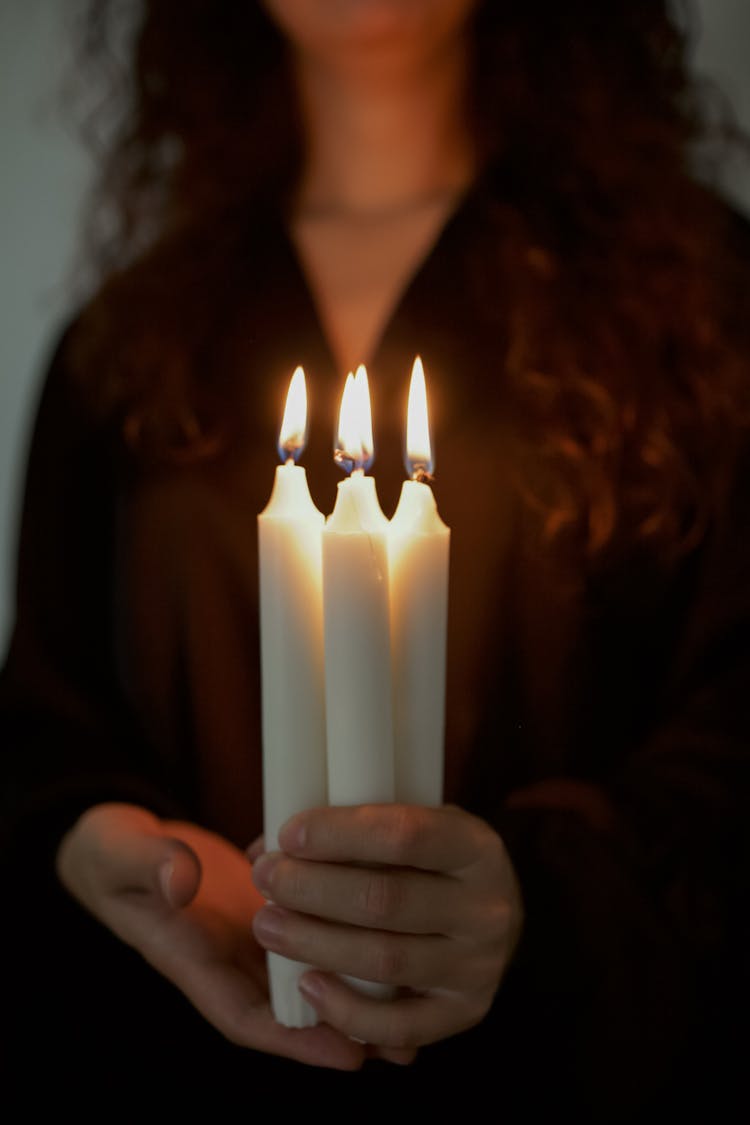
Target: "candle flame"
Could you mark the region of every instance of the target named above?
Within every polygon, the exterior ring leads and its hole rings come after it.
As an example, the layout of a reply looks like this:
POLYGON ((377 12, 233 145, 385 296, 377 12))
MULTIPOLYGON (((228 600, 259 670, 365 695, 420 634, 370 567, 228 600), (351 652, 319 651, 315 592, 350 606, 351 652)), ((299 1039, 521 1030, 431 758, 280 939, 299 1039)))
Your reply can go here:
POLYGON ((365 365, 359 365, 355 375, 348 373, 341 402, 335 454, 335 461, 349 473, 366 470, 372 464, 374 451, 372 420, 368 380, 365 365))
POLYGON ((430 479, 434 466, 430 436, 424 371, 421 359, 418 355, 414 361, 409 392, 407 420, 406 454, 407 470, 411 478, 419 480, 430 479))
POLYGON ((281 459, 286 462, 292 461, 296 462, 303 450, 306 443, 307 429, 307 398, 305 377, 302 367, 298 366, 294 372, 290 382, 279 438, 278 448, 281 459))

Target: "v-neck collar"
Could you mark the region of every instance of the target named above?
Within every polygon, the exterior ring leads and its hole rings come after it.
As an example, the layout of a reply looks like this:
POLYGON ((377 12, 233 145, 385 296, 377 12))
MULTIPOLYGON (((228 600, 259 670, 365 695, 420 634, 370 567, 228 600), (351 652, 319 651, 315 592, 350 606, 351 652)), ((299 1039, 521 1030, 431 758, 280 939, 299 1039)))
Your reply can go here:
MULTIPOLYGON (((448 465, 457 430, 476 419, 478 402, 486 399, 487 379, 499 377, 502 364, 502 327, 493 311, 491 324, 486 316, 501 291, 495 240, 487 237, 496 195, 493 177, 483 173, 466 190, 405 284, 374 347, 369 366, 375 437, 375 473, 384 511, 393 512, 403 478, 406 405, 409 375, 415 354, 422 355, 427 375, 432 427, 439 466, 448 465)), ((299 363, 308 375, 312 418, 304 460, 314 484, 314 499, 326 508, 340 478, 332 456, 343 377, 319 315, 316 300, 279 208, 254 214, 248 248, 249 309, 243 354, 251 356, 251 368, 262 385, 262 424, 271 433, 278 424, 278 389, 299 363)), ((247 414, 258 411, 248 398, 247 414)))
MULTIPOLYGON (((483 177, 481 172, 461 194, 441 225, 426 252, 422 255, 398 293, 383 324, 369 356, 363 356, 361 362, 365 363, 369 370, 387 369, 388 365, 383 361, 399 325, 419 295, 425 280, 440 261, 447 244, 451 242, 467 213, 475 203, 483 185, 483 177)), ((320 354, 325 357, 325 367, 343 381, 344 376, 324 323, 318 299, 306 268, 284 216, 279 215, 278 220, 280 237, 290 264, 292 275, 307 315, 316 327, 320 354)))

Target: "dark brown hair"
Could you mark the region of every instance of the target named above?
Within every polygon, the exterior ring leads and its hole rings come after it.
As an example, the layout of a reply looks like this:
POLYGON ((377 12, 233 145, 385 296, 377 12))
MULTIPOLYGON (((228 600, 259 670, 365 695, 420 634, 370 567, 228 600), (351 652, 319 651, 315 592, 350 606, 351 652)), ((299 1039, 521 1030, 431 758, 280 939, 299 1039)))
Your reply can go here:
MULTIPOLYGON (((721 134, 712 111, 687 70, 685 34, 665 0, 613 0, 604 6, 583 0, 487 0, 475 13, 474 126, 484 162, 502 163, 511 225, 503 255, 513 278, 507 374, 527 424, 528 447, 549 466, 543 479, 521 481, 530 502, 540 507, 550 534, 573 523, 582 528, 591 552, 602 550, 623 527, 676 555, 698 541, 713 510, 747 418, 747 335, 738 294, 745 285, 741 222, 695 176, 696 161, 721 134)), ((119 414, 130 443, 144 455, 199 455, 213 450, 221 422, 214 407, 206 357, 236 265, 237 233, 251 207, 288 195, 300 166, 303 143, 283 41, 257 2, 235 0, 146 0, 129 77, 129 98, 103 162, 98 196, 109 221, 95 229, 95 246, 106 280, 77 325, 72 353, 92 403, 119 414), (202 284, 197 292, 190 263, 200 259, 202 284), (205 292, 215 294, 215 308, 206 308, 205 292)), ((93 0, 86 24, 86 57, 107 58, 119 10, 112 0, 93 0)))

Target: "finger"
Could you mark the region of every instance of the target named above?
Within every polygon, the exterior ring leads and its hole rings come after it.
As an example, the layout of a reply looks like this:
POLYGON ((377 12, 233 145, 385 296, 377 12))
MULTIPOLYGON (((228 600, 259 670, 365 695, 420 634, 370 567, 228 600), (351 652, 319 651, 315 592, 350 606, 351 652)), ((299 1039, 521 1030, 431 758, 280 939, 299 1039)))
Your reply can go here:
POLYGON ((258 942, 265 948, 294 960, 313 965, 320 969, 352 976, 360 979, 419 989, 437 987, 458 988, 474 987, 483 961, 475 956, 462 955, 462 946, 449 938, 438 936, 411 936, 338 925, 267 905, 253 918, 253 931, 258 942))
POLYGON ((265 850, 265 837, 260 835, 246 848, 245 853, 250 862, 253 863, 262 855, 265 850))
POLYGON ((410 869, 388 868, 365 868, 288 858, 281 853, 267 853, 254 864, 253 877, 256 886, 269 899, 279 906, 351 925, 414 934, 453 933, 457 920, 465 927, 467 912, 479 913, 459 881, 437 874, 410 869))
POLYGON ((299 985, 301 993, 316 1010, 320 1019, 350 1037, 389 1048, 410 1049, 434 1042, 467 1029, 477 1023, 486 1013, 487 1004, 481 1004, 478 999, 447 992, 425 996, 411 996, 385 1001, 379 1001, 357 993, 335 976, 313 971, 302 975, 299 985))
POLYGON ((168 905, 176 909, 185 907, 193 900, 198 891, 201 881, 201 863, 196 853, 181 841, 168 841, 177 845, 168 859, 159 867, 159 880, 162 893, 168 905))
POLYGON ((482 821, 460 809, 449 806, 437 809, 409 805, 389 804, 322 808, 305 811, 288 820, 279 833, 280 848, 289 854, 316 860, 398 865, 448 873, 459 872, 482 857, 494 835, 482 821))
POLYGON ((134 837, 114 841, 102 857, 101 871, 105 882, 103 889, 106 893, 116 896, 155 893, 170 907, 177 908, 187 905, 197 893, 201 878, 201 867, 199 857, 183 842, 167 837, 134 837))
POLYGON ((194 897, 200 883, 201 867, 197 854, 186 844, 167 833, 156 818, 142 810, 143 815, 136 815, 129 809, 120 810, 115 806, 100 806, 85 826, 101 890, 106 894, 155 893, 171 907, 185 906, 194 897))

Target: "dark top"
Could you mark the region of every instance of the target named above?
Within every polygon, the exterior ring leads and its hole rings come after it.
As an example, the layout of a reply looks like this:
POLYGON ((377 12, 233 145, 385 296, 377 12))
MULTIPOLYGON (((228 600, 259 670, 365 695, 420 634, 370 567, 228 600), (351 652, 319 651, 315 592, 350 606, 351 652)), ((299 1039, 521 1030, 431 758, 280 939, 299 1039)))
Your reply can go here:
POLYGON ((504 837, 519 875, 528 917, 523 939, 491 1013, 479 1028, 426 1049, 408 1070, 372 1063, 355 1076, 318 1071, 230 1046, 164 981, 68 898, 56 883, 50 862, 63 831, 93 802, 120 798, 199 822, 244 846, 261 831, 256 517, 271 491, 280 403, 295 364, 306 366, 312 402, 311 442, 303 459, 318 507, 331 511, 337 474, 330 440, 341 383, 298 260, 278 219, 254 224, 247 234, 246 272, 227 310, 224 347, 242 376, 232 383, 233 438, 221 456, 189 466, 140 470, 122 460, 112 428, 92 422, 70 377, 63 338, 46 380, 31 449, 20 545, 17 622, 0 687, 6 910, 2 960, 10 1074, 32 1100, 39 1077, 56 1084, 62 1104, 82 1104, 102 1087, 137 1095, 146 1080, 174 1098, 169 1074, 190 1075, 191 1092, 221 1091, 227 1119, 265 1093, 319 1108, 334 1121, 404 1103, 446 1120, 446 1100, 468 1094, 510 1122, 544 1109, 557 1120, 642 1121, 661 1109, 697 1121, 739 1075, 748 980, 749 741, 750 477, 741 471, 703 545, 667 576, 641 547, 613 552, 606 563, 589 568, 571 538, 544 539, 537 518, 511 484, 517 425, 502 386, 505 324, 478 295, 502 289, 496 242, 498 219, 493 193, 481 185, 464 200, 403 295, 369 364, 374 404, 377 485, 386 514, 393 512, 403 474, 401 441, 409 371, 416 352, 424 358, 433 412, 439 509, 452 532, 446 795, 489 820, 504 837))

